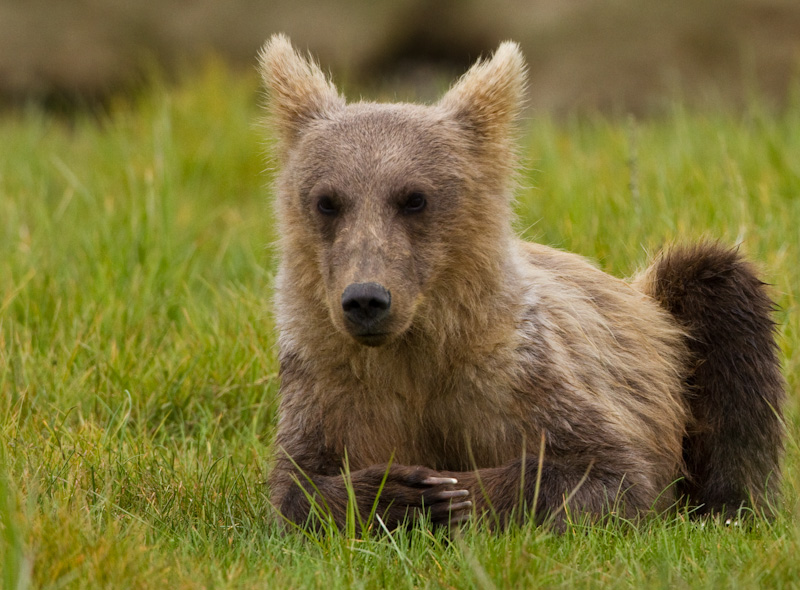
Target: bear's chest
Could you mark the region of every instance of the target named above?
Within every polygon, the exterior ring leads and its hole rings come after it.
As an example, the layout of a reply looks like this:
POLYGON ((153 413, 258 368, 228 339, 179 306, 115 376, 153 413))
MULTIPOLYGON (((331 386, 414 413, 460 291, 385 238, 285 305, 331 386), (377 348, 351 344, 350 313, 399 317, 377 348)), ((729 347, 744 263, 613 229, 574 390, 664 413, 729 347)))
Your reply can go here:
MULTIPOLYGON (((408 465, 422 465, 439 470, 467 470, 477 467, 498 466, 520 455, 533 429, 529 418, 510 393, 466 378, 448 388, 409 391, 389 388, 369 390, 364 385, 351 396, 340 399, 329 415, 336 416, 332 423, 349 425, 344 429, 331 429, 337 452, 347 455, 351 470, 391 462, 408 465)), ((538 441, 532 444, 538 448, 538 441)))

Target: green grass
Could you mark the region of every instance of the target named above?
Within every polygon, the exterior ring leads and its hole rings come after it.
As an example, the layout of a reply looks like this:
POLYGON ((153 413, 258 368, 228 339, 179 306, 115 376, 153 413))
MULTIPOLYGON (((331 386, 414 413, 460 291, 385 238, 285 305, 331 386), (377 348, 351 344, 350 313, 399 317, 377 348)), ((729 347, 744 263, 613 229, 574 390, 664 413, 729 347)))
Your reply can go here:
POLYGON ((800 579, 800 409, 797 405, 800 271, 800 99, 784 114, 771 114, 756 101, 745 115, 675 110, 661 121, 617 121, 585 116, 563 121, 537 117, 525 122, 519 231, 529 237, 588 255, 612 273, 630 275, 663 243, 711 237, 738 244, 759 263, 779 303, 780 340, 790 394, 784 504, 775 521, 750 530, 693 522, 680 515, 632 526, 620 522, 556 536, 529 526, 498 535, 468 527, 451 541, 423 529, 361 539, 280 535, 270 519, 265 481, 275 420, 278 387, 274 324, 270 311, 275 235, 269 205, 271 171, 265 169, 255 79, 234 77, 216 65, 171 89, 157 85, 133 101, 112 105, 108 116, 62 121, 35 110, 0 116, 0 575, 6 588, 67 588, 464 587, 794 587, 800 579))

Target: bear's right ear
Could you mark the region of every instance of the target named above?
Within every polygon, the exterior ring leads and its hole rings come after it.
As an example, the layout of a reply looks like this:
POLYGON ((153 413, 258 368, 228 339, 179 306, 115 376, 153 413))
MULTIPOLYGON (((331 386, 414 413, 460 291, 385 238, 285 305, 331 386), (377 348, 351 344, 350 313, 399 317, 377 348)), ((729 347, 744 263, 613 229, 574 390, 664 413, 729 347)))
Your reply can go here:
POLYGON ((289 150, 303 127, 315 119, 325 118, 344 105, 344 99, 340 97, 335 87, 314 62, 303 58, 295 51, 287 37, 282 34, 275 34, 266 42, 259 55, 260 70, 268 95, 268 110, 281 144, 282 151, 289 150))

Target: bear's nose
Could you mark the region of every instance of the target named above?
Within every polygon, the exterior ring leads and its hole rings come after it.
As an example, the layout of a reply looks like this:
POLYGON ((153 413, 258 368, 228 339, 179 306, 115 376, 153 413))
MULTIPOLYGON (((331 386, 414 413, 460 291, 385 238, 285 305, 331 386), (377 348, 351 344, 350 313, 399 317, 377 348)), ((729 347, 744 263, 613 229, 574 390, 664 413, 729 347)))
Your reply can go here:
POLYGON ((342 294, 342 308, 348 320, 360 328, 369 331, 389 315, 391 304, 391 293, 379 283, 368 282, 366 283, 355 283, 348 286, 342 294))

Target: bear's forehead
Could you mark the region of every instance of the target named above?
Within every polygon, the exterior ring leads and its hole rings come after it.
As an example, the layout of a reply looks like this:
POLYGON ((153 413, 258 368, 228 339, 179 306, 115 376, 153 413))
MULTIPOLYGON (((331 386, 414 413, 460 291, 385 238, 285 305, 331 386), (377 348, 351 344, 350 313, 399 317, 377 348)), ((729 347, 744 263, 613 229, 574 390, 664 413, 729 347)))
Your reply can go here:
POLYGON ((301 167, 300 175, 304 180, 313 182, 312 177, 330 176, 343 180, 345 176, 353 179, 400 182, 409 174, 423 178, 438 178, 449 175, 456 164, 457 145, 452 124, 440 115, 435 108, 417 105, 393 104, 356 103, 347 107, 330 118, 317 121, 309 127, 300 142, 294 159, 301 167))
POLYGON ((434 107, 428 107, 420 105, 403 104, 357 103, 349 105, 328 119, 321 120, 309 130, 315 141, 344 149, 372 151, 381 150, 384 146, 407 147, 411 149, 419 149, 445 142, 450 132, 449 126, 434 107))

